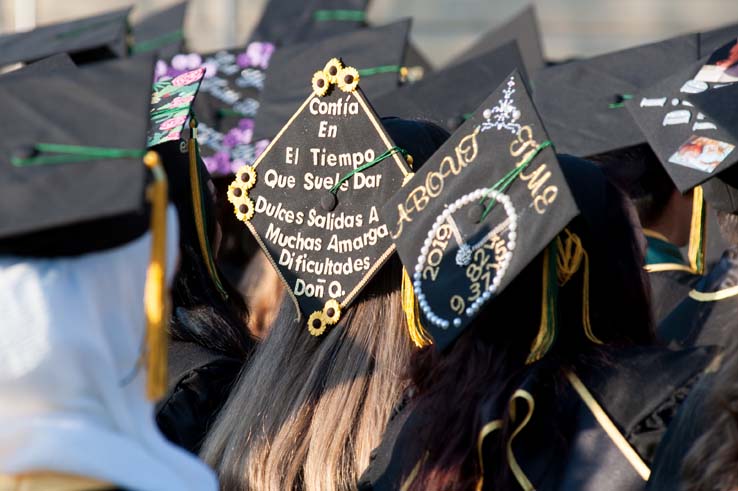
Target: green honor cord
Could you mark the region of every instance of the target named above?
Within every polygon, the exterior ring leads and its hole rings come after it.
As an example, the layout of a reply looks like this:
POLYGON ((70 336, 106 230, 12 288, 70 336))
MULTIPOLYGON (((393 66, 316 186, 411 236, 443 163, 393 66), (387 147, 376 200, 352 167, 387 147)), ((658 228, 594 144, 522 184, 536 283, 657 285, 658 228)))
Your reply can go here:
POLYGON ((381 65, 383 66, 371 67, 372 68, 359 69, 358 72, 361 77, 366 77, 386 73, 398 73, 401 71, 402 67, 398 65, 381 65))

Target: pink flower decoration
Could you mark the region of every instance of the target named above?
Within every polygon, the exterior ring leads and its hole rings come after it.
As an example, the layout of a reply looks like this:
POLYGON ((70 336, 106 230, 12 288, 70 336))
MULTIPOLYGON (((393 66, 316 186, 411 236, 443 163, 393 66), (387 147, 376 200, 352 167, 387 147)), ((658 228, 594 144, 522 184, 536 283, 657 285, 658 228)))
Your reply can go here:
POLYGON ((173 86, 184 86, 189 85, 196 82, 202 78, 204 74, 205 68, 199 68, 199 69, 188 72, 180 75, 175 78, 171 82, 173 86))
POLYGON ((169 107, 173 108, 175 107, 184 106, 188 104, 193 101, 195 97, 191 95, 186 95, 188 96, 180 96, 175 98, 169 103, 169 107))
POLYGON ((181 116, 177 116, 166 120, 160 124, 159 129, 165 131, 174 129, 180 127, 185 123, 187 119, 187 115, 183 115, 181 116))
POLYGON ((179 139, 181 134, 181 130, 177 129, 173 130, 162 139, 162 141, 170 141, 177 140, 179 139))

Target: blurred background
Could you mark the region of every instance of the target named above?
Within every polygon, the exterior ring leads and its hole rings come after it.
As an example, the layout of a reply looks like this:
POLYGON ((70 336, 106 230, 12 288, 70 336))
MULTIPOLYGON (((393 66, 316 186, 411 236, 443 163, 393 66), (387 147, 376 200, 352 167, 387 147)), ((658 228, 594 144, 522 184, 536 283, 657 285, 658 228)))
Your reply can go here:
MULTIPOLYGON (((546 56, 553 60, 601 53, 660 39, 682 33, 714 27, 738 21, 738 0, 428 0, 372 0, 369 9, 369 23, 381 24, 410 15, 414 20, 412 37, 431 63, 436 66, 444 65, 488 29, 504 21, 530 2, 536 6, 546 56)), ((191 0, 186 27, 186 34, 191 50, 205 52, 241 45, 245 42, 267 0, 191 0)), ((0 33, 29 29, 38 25, 86 16, 133 4, 137 6, 131 18, 133 22, 151 12, 173 4, 178 0, 0 0, 0 33)))

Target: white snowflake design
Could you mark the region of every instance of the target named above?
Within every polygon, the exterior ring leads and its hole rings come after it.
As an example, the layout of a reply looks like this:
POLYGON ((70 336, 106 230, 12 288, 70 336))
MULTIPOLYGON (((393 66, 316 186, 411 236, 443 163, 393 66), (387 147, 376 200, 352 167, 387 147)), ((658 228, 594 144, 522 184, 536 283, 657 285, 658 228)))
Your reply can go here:
POLYGON ((486 121, 481 123, 480 128, 482 132, 492 129, 501 130, 508 130, 514 134, 519 133, 521 125, 516 122, 521 118, 521 113, 516 106, 512 96, 516 92, 515 85, 515 80, 511 77, 507 83, 507 87, 503 92, 503 99, 499 99, 496 107, 485 109, 482 114, 486 121))

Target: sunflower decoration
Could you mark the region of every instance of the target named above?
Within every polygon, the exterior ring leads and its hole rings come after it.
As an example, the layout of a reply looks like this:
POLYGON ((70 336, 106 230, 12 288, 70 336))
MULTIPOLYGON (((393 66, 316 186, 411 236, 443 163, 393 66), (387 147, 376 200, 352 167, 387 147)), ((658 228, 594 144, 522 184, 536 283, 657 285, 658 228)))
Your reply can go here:
POLYGON ((357 88, 360 78, 358 71, 353 67, 345 67, 339 72, 338 79, 338 85, 341 90, 348 93, 353 92, 357 88))
POLYGON ((244 197, 247 196, 247 192, 237 181, 233 181, 229 186, 227 192, 227 197, 229 202, 235 206, 235 205, 239 204, 244 197))
POLYGON ((254 216, 255 210, 254 203, 249 197, 244 195, 239 203, 234 204, 235 214, 238 220, 245 222, 249 221, 254 216))
POLYGON ((236 173, 236 182, 241 186, 244 191, 248 191, 255 185, 256 181, 256 172, 252 167, 248 165, 243 165, 236 173))
POLYGON ((340 305, 338 301, 334 299, 329 299, 326 303, 323 309, 324 317, 329 325, 336 324, 340 319, 341 314, 341 310, 340 305))
POLYGON ((333 58, 327 62, 323 70, 331 84, 338 84, 338 76, 340 72, 344 67, 340 59, 336 58, 333 58))
POLYGON ((321 97, 325 96, 330 86, 330 82, 325 72, 321 70, 314 73, 312 80, 312 87, 313 91, 317 96, 321 97))
POLYGON ((322 311, 314 311, 310 316, 308 320, 308 329, 309 333, 313 336, 321 336, 325 331, 327 327, 326 319, 325 319, 322 311))

